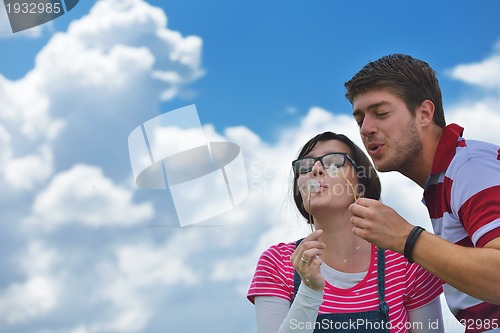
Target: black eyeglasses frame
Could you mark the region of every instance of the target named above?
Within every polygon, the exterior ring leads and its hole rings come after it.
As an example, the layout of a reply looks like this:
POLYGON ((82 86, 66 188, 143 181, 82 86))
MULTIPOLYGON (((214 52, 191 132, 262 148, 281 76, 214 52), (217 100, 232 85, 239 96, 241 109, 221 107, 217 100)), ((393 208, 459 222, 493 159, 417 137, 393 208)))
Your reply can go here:
POLYGON ((312 169, 306 173, 303 173, 297 172, 296 167, 297 163, 303 160, 307 159, 311 159, 314 161, 312 165, 314 166, 315 163, 319 160, 323 168, 326 170, 326 168, 323 162, 323 158, 330 155, 340 155, 344 156, 344 160, 342 164, 343 165, 336 165, 337 167, 341 167, 345 165, 345 160, 349 160, 356 170, 358 167, 354 160, 346 153, 342 152, 331 152, 329 153, 321 156, 315 157, 305 157, 297 159, 293 161, 292 162, 292 168, 294 172, 295 175, 301 175, 306 174, 312 171, 312 169))

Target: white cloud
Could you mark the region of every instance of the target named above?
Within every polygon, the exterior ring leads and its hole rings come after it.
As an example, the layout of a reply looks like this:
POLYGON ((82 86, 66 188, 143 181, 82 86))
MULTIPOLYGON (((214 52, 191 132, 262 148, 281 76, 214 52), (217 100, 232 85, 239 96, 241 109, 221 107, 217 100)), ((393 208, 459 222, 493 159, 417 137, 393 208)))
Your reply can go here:
POLYGON ((500 138, 498 134, 498 125, 500 122, 500 41, 498 41, 495 46, 493 54, 485 59, 471 64, 460 64, 449 70, 449 75, 453 78, 461 81, 467 84, 473 85, 483 88, 484 96, 471 100, 469 99, 461 100, 447 107, 445 115, 448 123, 454 122, 462 125, 465 129, 464 135, 466 139, 476 139, 494 143, 500 144, 500 138))
POLYGON ((21 256, 18 261, 19 265, 24 272, 31 276, 36 275, 45 275, 50 274, 52 269, 54 269, 55 265, 61 263, 62 259, 55 249, 47 245, 40 241, 36 241, 29 244, 26 250, 26 253, 21 256))
POLYGON ((22 282, 17 282, 13 283, 4 290, 0 290, 0 312, 2 315, 0 318, 0 324, 3 322, 12 325, 24 322, 47 314, 56 308, 60 295, 60 288, 58 277, 52 275, 52 271, 60 260, 59 256, 54 250, 39 242, 35 242, 30 245, 25 253, 19 255, 18 261, 20 269, 26 274, 26 279, 22 282))
POLYGON ((41 146, 39 154, 26 155, 19 158, 14 158, 6 161, 4 175, 7 182, 9 184, 15 189, 32 189, 36 183, 38 183, 48 178, 52 173, 53 158, 51 149, 47 146, 41 146))
POLYGON ((53 166, 53 160, 52 143, 59 132, 64 126, 64 121, 51 118, 48 112, 49 101, 47 97, 40 93, 38 84, 31 77, 15 82, 11 82, 0 76, 0 119, 2 123, 0 141, 3 149, 0 157, 3 165, 0 169, 0 179, 3 178, 9 186, 15 189, 30 190, 47 179, 52 174, 53 166))
MULTIPOLYGON (((204 72, 201 66, 201 54, 202 40, 196 36, 183 36, 178 32, 166 28, 167 19, 163 11, 140 0, 113 1, 97 1, 89 14, 80 19, 73 21, 67 31, 54 34, 36 57, 34 68, 18 81, 11 81, 0 75, 0 117, 4 131, 11 139, 2 158, 16 159, 9 164, 16 166, 34 160, 43 171, 24 180, 22 175, 5 174, 6 168, 0 169, 0 175, 11 187, 32 191, 36 185, 43 185, 57 168, 52 164, 64 161, 66 166, 84 161, 96 163, 122 145, 123 139, 134 126, 159 113, 159 104, 162 99, 170 99, 182 94, 185 85, 201 77, 204 72)), ((116 172, 117 168, 129 161, 122 157, 104 165, 114 177, 124 178, 123 171, 116 172)), ((3 146, 7 145, 7 141, 2 140, 3 146)))
POLYGON ((167 24, 167 18, 161 9, 154 7, 143 1, 137 0, 122 1, 118 0, 111 0, 107 1, 99 1, 92 9, 89 15, 71 24, 68 30, 68 35, 83 42, 88 47, 107 53, 115 45, 128 45, 132 47, 144 47, 150 50, 154 56, 155 66, 154 76, 173 86, 163 91, 162 96, 174 97, 176 92, 181 84, 190 82, 202 76, 204 71, 200 69, 201 61, 201 52, 202 40, 196 36, 183 37, 180 33, 165 28, 167 24))
POLYGON ((163 156, 169 156, 207 144, 207 141, 203 135, 202 127, 198 128, 183 129, 175 127, 158 127, 154 129, 153 136, 149 138, 150 148, 154 156, 160 156, 164 154, 163 156))
MULTIPOLYGON (((193 285, 199 279, 197 273, 183 262, 184 255, 174 255, 183 244, 182 240, 169 242, 177 248, 140 242, 135 246, 119 245, 130 240, 137 241, 141 236, 137 234, 156 215, 152 202, 134 203, 136 187, 118 185, 129 181, 130 167, 126 150, 126 137, 135 126, 159 114, 160 101, 191 93, 184 93, 184 87, 204 74, 201 64, 202 39, 196 36, 184 36, 167 28, 167 19, 163 11, 139 0, 111 1, 97 1, 89 14, 73 22, 67 31, 54 34, 36 57, 34 69, 18 80, 12 81, 0 76, 0 177, 7 193, 12 193, 13 189, 24 190, 21 194, 24 203, 33 202, 30 215, 24 218, 24 229, 17 231, 16 219, 1 225, 2 230, 15 230, 15 238, 20 243, 50 238, 58 252, 69 253, 65 267, 54 265, 54 253, 38 245, 28 245, 30 255, 14 259, 26 275, 25 279, 3 275, 0 305, 0 330, 14 331, 21 324, 40 318, 55 318, 59 326, 45 329, 37 324, 33 331, 50 332, 85 331, 89 328, 96 332, 141 331, 156 313, 160 295, 179 284, 193 285), (80 225, 79 236, 71 242, 61 241, 60 235, 71 235, 74 225, 80 225), (96 241, 90 249, 88 239, 96 240, 109 231, 118 238, 114 241, 108 238, 102 243, 96 241), (82 323, 80 309, 94 314, 82 323), (73 309, 75 298, 81 303, 73 309), (64 319, 56 314, 65 311, 64 319), (39 233, 40 230, 61 233, 39 233), (170 255, 172 260, 164 261, 170 255)), ((18 207, 2 207, 2 219, 25 215, 18 207)), ((5 258, 1 268, 10 267, 10 258, 5 258)), ((156 198, 150 192, 137 194, 156 198)))
POLYGON ((33 74, 37 72, 32 72, 19 81, 9 81, 0 75, 0 107, 2 111, 0 117, 4 123, 9 125, 9 129, 17 136, 29 141, 44 139, 53 139, 64 124, 61 120, 52 119, 49 113, 50 99, 43 91, 44 88, 43 79, 33 74), (23 99, 18 97, 23 95, 23 99))
POLYGON ((113 316, 107 320, 98 320, 93 326, 94 332, 142 332, 157 309, 157 304, 168 288, 173 286, 192 285, 199 282, 201 278, 196 272, 185 264, 186 259, 192 251, 188 248, 179 253, 174 239, 171 243, 158 246, 145 242, 139 244, 120 246, 114 250, 115 262, 103 262, 98 265, 103 284, 95 296, 97 300, 104 300, 112 304, 113 316))
POLYGON ((122 226, 129 227, 149 220, 155 213, 150 203, 136 204, 132 203, 133 191, 117 186, 109 179, 104 176, 99 168, 85 165, 76 165, 67 171, 62 172, 55 176, 45 190, 39 193, 35 200, 33 207, 33 214, 27 221, 28 226, 44 229, 50 231, 66 224, 79 223, 93 228, 104 227, 117 227, 122 226))
POLYGON ((10 159, 12 155, 11 140, 11 136, 7 130, 6 131, 5 127, 0 124, 0 174, 4 173, 3 172, 4 164, 10 159))
POLYGON ((498 134, 498 124, 500 124, 500 96, 490 96, 474 101, 464 101, 463 103, 454 105, 448 108, 446 118, 448 123, 456 123, 464 127, 464 135, 466 139, 476 139, 494 143, 500 144, 500 138, 498 134))
POLYGON ((479 87, 484 88, 500 90, 500 51, 499 54, 495 54, 488 58, 480 62, 469 64, 465 64, 459 65, 452 69, 449 73, 451 77, 479 87))
POLYGON ((5 321, 9 324, 15 324, 26 321, 33 318, 39 317, 54 309, 56 305, 56 296, 58 293, 58 287, 53 279, 44 277, 34 277, 22 283, 17 283, 12 285, 4 292, 1 295, 2 300, 0 304, 0 310, 5 321))

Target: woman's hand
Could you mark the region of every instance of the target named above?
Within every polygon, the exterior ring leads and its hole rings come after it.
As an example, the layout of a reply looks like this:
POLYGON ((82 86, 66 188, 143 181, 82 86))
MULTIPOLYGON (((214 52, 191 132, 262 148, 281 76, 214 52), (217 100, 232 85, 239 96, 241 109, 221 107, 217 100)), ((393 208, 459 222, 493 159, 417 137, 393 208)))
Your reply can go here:
POLYGON ((322 262, 320 256, 326 247, 325 244, 319 241, 320 236, 323 231, 321 230, 316 230, 307 236, 299 245, 291 256, 291 261, 295 269, 301 277, 303 283, 307 286, 317 291, 322 291, 325 286, 325 280, 320 271, 320 266, 322 262))

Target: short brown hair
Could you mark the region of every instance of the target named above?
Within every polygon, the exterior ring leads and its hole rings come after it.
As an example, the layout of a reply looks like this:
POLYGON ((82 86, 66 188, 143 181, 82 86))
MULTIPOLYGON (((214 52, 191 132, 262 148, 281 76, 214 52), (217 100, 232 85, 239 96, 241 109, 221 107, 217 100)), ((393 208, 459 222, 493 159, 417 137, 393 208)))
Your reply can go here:
POLYGON ((348 81, 344 85, 347 90, 345 95, 352 104, 355 97, 359 94, 372 90, 386 89, 397 96, 403 99, 407 107, 414 116, 416 109, 423 101, 428 100, 432 101, 435 107, 433 119, 434 123, 443 129, 446 125, 442 101, 442 95, 438 80, 435 72, 428 63, 405 54, 391 54, 383 57, 375 61, 370 62, 366 65, 348 81))

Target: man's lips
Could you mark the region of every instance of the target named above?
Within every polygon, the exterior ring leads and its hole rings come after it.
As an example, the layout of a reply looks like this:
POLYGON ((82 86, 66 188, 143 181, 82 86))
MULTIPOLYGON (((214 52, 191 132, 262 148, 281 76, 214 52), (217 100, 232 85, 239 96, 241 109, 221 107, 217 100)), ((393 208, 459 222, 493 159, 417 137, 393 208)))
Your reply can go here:
POLYGON ((369 143, 367 147, 368 152, 371 156, 375 156, 381 153, 382 150, 384 145, 380 143, 369 143))

